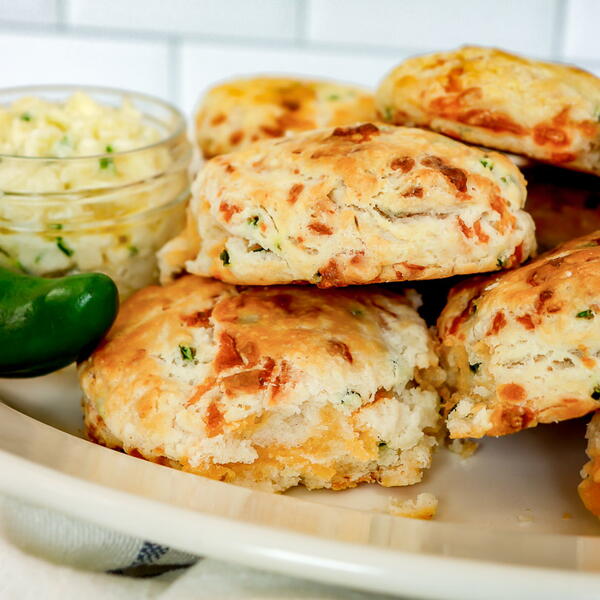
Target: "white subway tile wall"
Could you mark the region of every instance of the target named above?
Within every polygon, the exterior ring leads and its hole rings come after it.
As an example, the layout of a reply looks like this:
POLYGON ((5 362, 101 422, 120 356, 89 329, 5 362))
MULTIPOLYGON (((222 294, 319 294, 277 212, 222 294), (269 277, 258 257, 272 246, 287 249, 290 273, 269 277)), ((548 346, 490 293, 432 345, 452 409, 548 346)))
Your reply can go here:
POLYGON ((143 0, 72 0, 68 3, 67 19, 68 25, 120 29, 145 32, 153 34, 167 33, 172 34, 194 34, 284 40, 292 41, 296 39, 296 12, 299 4, 294 0, 143 0))
POLYGON ((564 43, 564 55, 569 58, 577 59, 593 58, 600 61, 600 0, 570 0, 566 16, 564 43))
POLYGON ((53 24, 58 22, 58 17, 59 9, 58 4, 59 0, 0 0, 0 22, 12 23, 47 24, 53 24))
POLYGON ((377 0, 373 2, 362 0, 309 0, 309 19, 308 36, 311 41, 351 45, 359 44, 412 48, 422 51, 431 48, 449 48, 468 43, 483 45, 509 45, 513 50, 538 56, 547 56, 552 53, 554 29, 557 17, 558 0, 508 0, 485 2, 478 0, 449 1, 445 0, 377 0))
POLYGON ((531 56, 572 62, 600 75, 600 0, 501 0, 484 3, 478 0, 163 0, 0 0, 0 51, 5 60, 0 87, 37 83, 62 82, 117 86, 146 92, 171 100, 190 114, 200 94, 219 80, 254 73, 286 73, 329 77, 373 87, 394 64, 410 55, 470 43, 499 46, 531 56))
POLYGON ((333 77, 338 80, 360 84, 366 87, 374 87, 382 76, 398 62, 409 55, 405 52, 399 51, 389 55, 375 55, 358 52, 340 54, 332 51, 317 51, 306 48, 272 49, 225 45, 218 46, 200 43, 185 43, 182 48, 181 73, 182 86, 180 98, 183 107, 187 112, 193 108, 199 97, 207 88, 219 81, 250 73, 262 73, 291 74, 321 78, 333 77))
POLYGON ((66 83, 112 86, 141 91, 167 99, 173 98, 169 92, 169 49, 161 42, 114 40, 75 35, 47 34, 14 34, 3 32, 0 36, 0 55, 4 57, 5 66, 3 70, 2 87, 33 84, 66 83))

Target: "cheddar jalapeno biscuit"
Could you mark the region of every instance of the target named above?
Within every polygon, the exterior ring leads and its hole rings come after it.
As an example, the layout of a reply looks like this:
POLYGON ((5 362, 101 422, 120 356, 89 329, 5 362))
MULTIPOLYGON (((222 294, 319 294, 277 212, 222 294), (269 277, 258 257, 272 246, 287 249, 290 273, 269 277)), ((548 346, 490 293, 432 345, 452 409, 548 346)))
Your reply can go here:
POLYGON ((586 451, 590 459, 584 466, 581 472, 583 480, 579 485, 578 489, 581 499, 588 510, 600 518, 600 413, 595 413, 587 427, 586 437, 588 442, 586 451))
POLYGON ((525 201, 525 182, 519 170, 505 156, 471 147, 428 131, 367 123, 351 127, 317 130, 282 139, 265 141, 209 161, 199 174, 193 188, 186 230, 159 253, 163 282, 183 270, 233 283, 257 285, 313 283, 321 287, 449 277, 456 274, 478 273, 516 265, 527 258, 535 248, 532 219, 522 208, 525 201))
POLYGON ((431 54, 408 59, 395 68, 382 82, 376 94, 376 103, 380 116, 386 121, 401 125, 423 126, 467 142, 524 155, 567 168, 600 174, 600 79, 589 73, 566 65, 530 60, 495 49, 468 46, 452 51, 431 54))
POLYGON ((439 421, 439 397, 435 389, 442 375, 427 328, 411 303, 412 294, 394 294, 379 288, 320 291, 305 287, 240 288, 194 276, 185 276, 166 286, 145 288, 126 302, 104 344, 79 368, 84 396, 85 423, 90 438, 102 444, 176 468, 217 479, 278 491, 300 484, 313 488, 344 489, 365 481, 390 486, 416 484, 430 463, 439 421))
POLYGON ((592 234, 567 243, 520 268, 502 274, 468 279, 451 291, 448 303, 438 321, 441 360, 448 376, 446 393, 447 423, 451 436, 455 438, 508 434, 539 424, 575 418, 600 408, 600 230, 592 234))
POLYGON ((258 140, 282 136, 289 133, 331 126, 347 125, 376 118, 373 96, 362 88, 334 82, 267 77, 240 79, 219 85, 209 90, 200 103, 195 120, 196 139, 205 158, 229 152, 258 140))

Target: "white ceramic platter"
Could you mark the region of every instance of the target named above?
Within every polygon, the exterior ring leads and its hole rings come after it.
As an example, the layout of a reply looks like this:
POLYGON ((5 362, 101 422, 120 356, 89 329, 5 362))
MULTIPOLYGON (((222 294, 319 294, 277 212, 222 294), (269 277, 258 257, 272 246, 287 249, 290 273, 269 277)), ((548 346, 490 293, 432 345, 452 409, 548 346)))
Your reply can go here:
POLYGON ((0 491, 124 532, 196 553, 330 583, 415 597, 443 599, 576 598, 600 598, 600 522, 584 510, 575 492, 584 458, 584 420, 546 426, 504 438, 485 440, 476 454, 467 460, 441 449, 423 483, 408 488, 386 489, 372 485, 342 492, 309 492, 299 489, 285 495, 271 495, 187 474, 109 450, 81 439, 80 395, 73 368, 42 378, 0 383, 0 464, 0 491), (389 497, 410 498, 423 491, 436 493, 441 505, 434 521, 422 521, 391 516, 387 511, 389 497))

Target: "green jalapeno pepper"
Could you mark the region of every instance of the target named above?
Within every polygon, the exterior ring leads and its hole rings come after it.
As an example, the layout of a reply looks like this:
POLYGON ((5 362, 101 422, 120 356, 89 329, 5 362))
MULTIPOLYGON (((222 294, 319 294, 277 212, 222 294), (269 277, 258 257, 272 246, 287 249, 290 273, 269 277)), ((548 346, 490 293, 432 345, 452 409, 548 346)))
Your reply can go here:
POLYGON ((118 293, 114 282, 105 275, 97 273, 78 274, 54 279, 35 277, 0 268, 0 377, 32 377, 45 374, 87 357, 114 322, 118 309, 118 293))

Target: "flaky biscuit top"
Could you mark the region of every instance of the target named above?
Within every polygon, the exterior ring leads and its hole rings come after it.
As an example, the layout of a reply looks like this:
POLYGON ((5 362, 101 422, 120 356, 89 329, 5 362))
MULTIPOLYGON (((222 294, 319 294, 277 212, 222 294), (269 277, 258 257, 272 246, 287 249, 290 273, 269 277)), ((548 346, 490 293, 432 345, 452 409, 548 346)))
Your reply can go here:
POLYGON ((440 135, 422 130, 367 123, 356 126, 315 131, 257 144, 207 162, 194 184, 186 231, 162 250, 159 258, 163 280, 182 270, 240 284, 277 284, 303 281, 325 287, 377 282, 437 278, 455 274, 487 271, 514 265, 526 259, 535 249, 532 220, 522 208, 526 197, 525 182, 519 170, 503 155, 470 147, 440 135))
POLYGON ((310 487, 348 488, 362 481, 376 481, 384 485, 405 485, 417 482, 430 462, 439 416, 436 386, 441 376, 428 330, 413 306, 414 294, 394 294, 379 288, 318 291, 307 287, 240 288, 193 276, 185 276, 166 286, 145 288, 126 302, 104 343, 80 367, 87 432, 92 439, 135 455, 206 476, 279 491, 301 482, 310 487))
POLYGON ((257 77, 227 82, 210 89, 202 99, 196 112, 195 123, 196 138, 204 156, 208 158, 247 146, 254 141, 283 136, 290 133, 332 126, 348 125, 375 118, 374 97, 367 91, 356 86, 334 82, 272 77, 257 77))
POLYGON ((565 65, 531 60, 496 49, 467 46, 453 51, 435 53, 408 59, 395 68, 382 82, 376 94, 376 102, 379 114, 386 121, 401 125, 424 126, 461 140, 497 149, 505 150, 569 168, 600 174, 600 79, 582 70, 565 65))
POLYGON ((509 433, 544 422, 551 422, 577 417, 600 407, 600 379, 598 372, 600 351, 600 230, 565 244, 522 267, 503 274, 467 280, 452 291, 447 304, 438 321, 441 357, 448 374, 449 428, 454 437, 474 437, 509 433))

